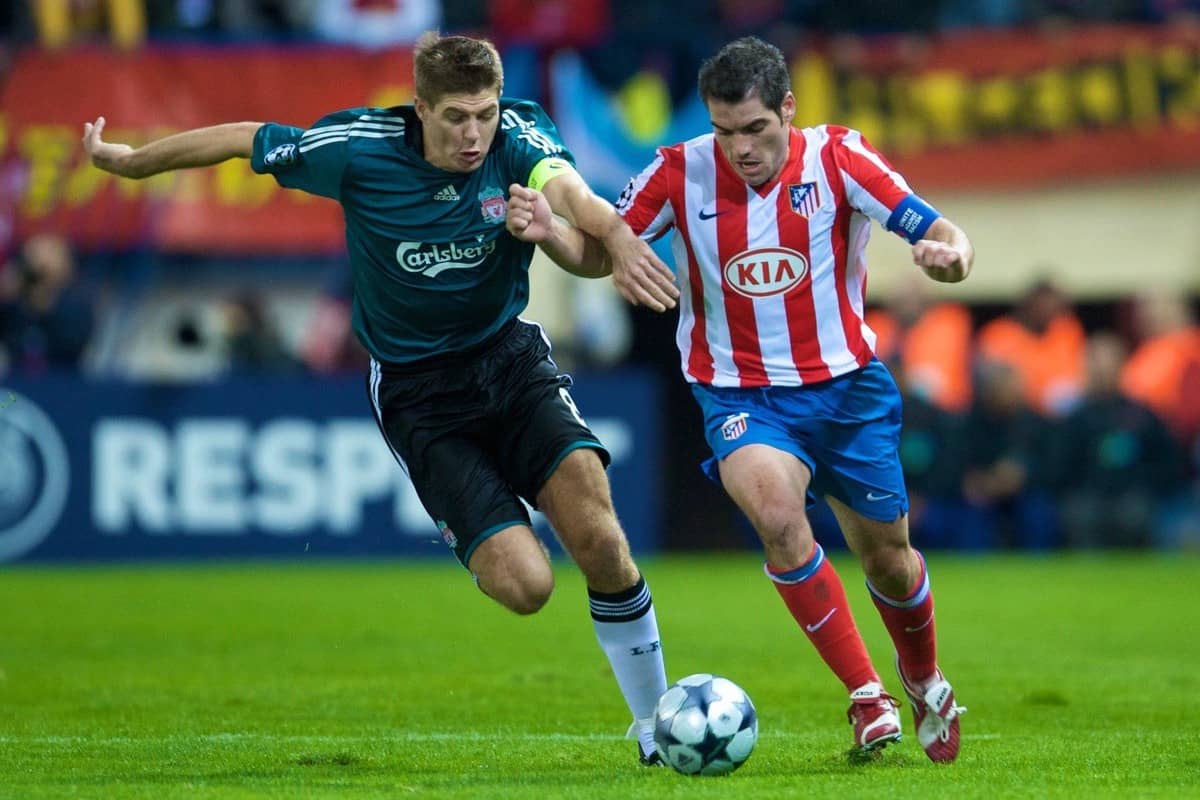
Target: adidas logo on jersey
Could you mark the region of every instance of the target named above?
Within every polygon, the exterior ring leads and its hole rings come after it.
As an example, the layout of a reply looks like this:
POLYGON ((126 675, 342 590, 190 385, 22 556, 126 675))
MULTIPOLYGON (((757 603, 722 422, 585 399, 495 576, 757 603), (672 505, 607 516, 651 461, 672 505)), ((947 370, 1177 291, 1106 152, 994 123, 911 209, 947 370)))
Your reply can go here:
POLYGON ((444 201, 455 202, 459 200, 460 196, 453 185, 447 185, 432 196, 435 201, 444 201))

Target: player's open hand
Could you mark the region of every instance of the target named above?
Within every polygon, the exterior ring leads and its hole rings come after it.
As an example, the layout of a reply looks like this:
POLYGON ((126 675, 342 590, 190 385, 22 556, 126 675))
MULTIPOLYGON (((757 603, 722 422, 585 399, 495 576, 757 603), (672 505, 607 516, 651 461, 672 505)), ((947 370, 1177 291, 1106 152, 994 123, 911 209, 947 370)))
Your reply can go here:
POLYGON ((625 232, 615 244, 611 241, 605 241, 612 263, 612 271, 614 284, 623 297, 631 304, 645 306, 659 313, 675 307, 679 292, 675 285, 673 273, 657 256, 647 243, 633 234, 627 225, 621 225, 625 232))
POLYGON ((119 175, 125 175, 125 165, 129 155, 134 151, 129 145, 104 142, 101 137, 106 121, 104 117, 100 115, 94 122, 84 123, 83 140, 83 145, 94 166, 105 171, 119 175))
POLYGON ((930 278, 936 281, 951 283, 963 280, 966 276, 968 269, 961 252, 948 243, 929 239, 922 239, 912 246, 913 262, 921 267, 930 278))
POLYGON ((544 242, 550 236, 552 221, 552 214, 550 206, 546 198, 540 191, 514 183, 509 188, 509 196, 506 215, 506 226, 509 232, 521 241, 536 243, 544 242))

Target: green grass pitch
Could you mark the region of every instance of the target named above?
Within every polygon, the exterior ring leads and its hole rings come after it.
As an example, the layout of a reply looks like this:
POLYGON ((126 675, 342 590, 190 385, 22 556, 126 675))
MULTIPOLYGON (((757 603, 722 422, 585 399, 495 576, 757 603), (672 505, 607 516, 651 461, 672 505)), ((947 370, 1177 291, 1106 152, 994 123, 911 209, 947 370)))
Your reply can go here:
MULTIPOLYGON (((1200 560, 1195 556, 1141 555, 965 558, 930 553, 943 666, 965 706, 962 757, 952 766, 932 766, 917 746, 905 706, 906 739, 867 764, 850 763, 845 693, 819 661, 750 555, 671 557, 642 562, 656 601, 670 678, 715 671, 743 685, 761 716, 759 745, 743 769, 726 778, 692 778, 636 766, 633 742, 621 739, 629 720, 591 629, 582 582, 569 563, 557 564, 558 587, 548 606, 536 616, 519 619, 480 596, 464 571, 449 563, 281 563, 75 568, 9 567, 0 572, 0 798, 627 798, 1081 798, 1200 797, 1200 611, 1200 560)), ((899 695, 888 642, 852 558, 836 557, 865 637, 890 689, 899 695)))

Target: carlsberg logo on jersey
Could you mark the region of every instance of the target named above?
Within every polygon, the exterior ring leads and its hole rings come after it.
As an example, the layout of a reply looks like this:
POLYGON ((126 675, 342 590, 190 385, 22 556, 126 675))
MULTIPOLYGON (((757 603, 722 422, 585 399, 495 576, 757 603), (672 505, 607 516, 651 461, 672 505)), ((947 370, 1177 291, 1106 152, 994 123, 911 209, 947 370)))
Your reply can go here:
POLYGON ((408 272, 422 274, 432 278, 447 270, 472 268, 481 265, 497 246, 494 240, 484 242, 480 241, 464 245, 454 242, 446 244, 415 242, 402 242, 396 250, 396 259, 400 266, 408 272))
POLYGON ((743 251, 729 259, 724 268, 725 281, 737 292, 748 297, 761 297, 785 293, 802 281, 808 270, 808 264, 804 255, 792 249, 783 247, 768 247, 743 251))

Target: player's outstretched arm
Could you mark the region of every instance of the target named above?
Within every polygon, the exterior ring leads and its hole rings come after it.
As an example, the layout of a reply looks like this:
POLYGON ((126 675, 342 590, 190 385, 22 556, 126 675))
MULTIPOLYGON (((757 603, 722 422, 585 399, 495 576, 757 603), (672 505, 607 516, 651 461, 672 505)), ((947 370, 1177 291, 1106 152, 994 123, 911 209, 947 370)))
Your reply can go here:
POLYGON ((611 275, 611 263, 605 250, 598 240, 586 234, 554 215, 544 194, 538 190, 513 183, 509 188, 506 227, 517 239, 536 244, 560 267, 571 274, 587 278, 599 278, 611 275))
POLYGON ((959 227, 944 217, 939 217, 929 228, 924 237, 912 246, 913 261, 933 280, 950 283, 962 281, 968 276, 974 260, 974 249, 966 235, 959 227))
POLYGON ((254 135, 263 123, 251 122, 230 123, 186 131, 153 141, 137 148, 124 144, 106 142, 101 138, 107 120, 102 116, 84 125, 83 146, 97 168, 123 177, 143 178, 175 169, 210 166, 233 158, 250 158, 253 152, 254 135))
POLYGON ((625 299, 635 305, 643 305, 660 312, 675 307, 679 294, 671 271, 655 254, 648 244, 637 237, 611 204, 596 195, 578 175, 572 172, 550 180, 543 188, 552 210, 566 218, 572 224, 601 243, 609 255, 614 284, 625 299))

